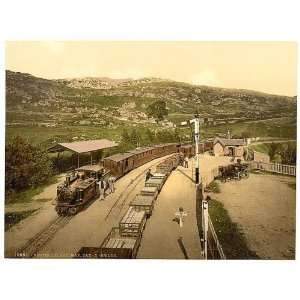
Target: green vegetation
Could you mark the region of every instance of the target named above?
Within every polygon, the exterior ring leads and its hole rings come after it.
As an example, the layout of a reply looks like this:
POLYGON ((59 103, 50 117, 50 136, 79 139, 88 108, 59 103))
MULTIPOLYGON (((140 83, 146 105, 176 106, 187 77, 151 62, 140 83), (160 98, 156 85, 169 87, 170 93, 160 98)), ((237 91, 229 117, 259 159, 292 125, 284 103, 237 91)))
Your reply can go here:
MULTIPOLYGON (((20 191, 10 190, 9 193, 6 189, 6 195, 5 202, 6 204, 19 203, 27 203, 32 202, 34 197, 43 192, 43 191, 48 185, 57 183, 57 178, 56 176, 52 176, 44 182, 31 187, 25 188, 24 189, 20 191)), ((44 202, 49 201, 49 199, 38 199, 39 202, 44 202)))
POLYGON ((266 120, 254 121, 240 121, 232 124, 228 122, 224 124, 210 127, 204 129, 204 134, 207 134, 214 137, 217 133, 226 133, 228 129, 234 137, 270 137, 283 138, 296 139, 297 135, 297 125, 296 117, 292 117, 279 118, 275 118, 266 120))
POLYGON ((296 156, 297 152, 296 147, 296 142, 284 142, 278 143, 272 142, 274 143, 265 143, 254 145, 250 145, 249 148, 255 151, 256 151, 268 154, 270 157, 270 161, 273 162, 291 165, 295 165, 296 163, 296 156))
POLYGON ((213 193, 219 193, 221 192, 220 187, 218 182, 214 180, 215 181, 213 181, 208 185, 206 189, 208 191, 206 192, 213 193))
MULTIPOLYGON (((32 145, 22 138, 18 136, 13 138, 10 142, 6 144, 5 151, 5 181, 6 197, 7 201, 11 200, 15 198, 15 193, 38 186, 39 184, 47 182, 52 177, 53 173, 52 164, 48 157, 48 153, 40 147, 32 145)), ((27 192, 30 194, 26 198, 30 197, 31 192, 27 192)))
POLYGON ((269 153, 269 149, 267 144, 262 143, 260 144, 250 145, 249 148, 255 151, 267 154, 269 153))
POLYGON ((152 117, 156 119, 157 121, 161 121, 165 118, 164 117, 168 115, 168 111, 166 107, 166 102, 164 101, 156 101, 154 102, 148 106, 146 110, 148 117, 152 117))
POLYGON ((225 254, 228 259, 255 259, 259 258, 256 253, 252 251, 248 248, 246 240, 242 230, 237 223, 233 223, 227 211, 224 207, 223 204, 215 200, 209 200, 209 213, 217 235, 222 247, 225 254))
POLYGON ((22 220, 26 218, 36 211, 37 210, 30 210, 28 211, 15 212, 9 213, 5 213, 5 231, 6 231, 18 223, 22 220))

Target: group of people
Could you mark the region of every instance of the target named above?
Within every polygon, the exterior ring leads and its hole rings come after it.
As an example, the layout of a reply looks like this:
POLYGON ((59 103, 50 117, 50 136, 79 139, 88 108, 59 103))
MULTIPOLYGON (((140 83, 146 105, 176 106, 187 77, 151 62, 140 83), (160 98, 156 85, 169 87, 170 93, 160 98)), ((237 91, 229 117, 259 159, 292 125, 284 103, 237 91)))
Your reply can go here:
POLYGON ((104 199, 106 195, 107 190, 109 194, 115 192, 115 188, 114 184, 116 180, 116 178, 112 175, 107 178, 109 179, 103 179, 103 178, 98 182, 100 194, 100 201, 104 199))
POLYGON ((180 165, 184 167, 184 168, 188 168, 189 166, 189 160, 187 156, 184 156, 183 153, 180 157, 180 165))

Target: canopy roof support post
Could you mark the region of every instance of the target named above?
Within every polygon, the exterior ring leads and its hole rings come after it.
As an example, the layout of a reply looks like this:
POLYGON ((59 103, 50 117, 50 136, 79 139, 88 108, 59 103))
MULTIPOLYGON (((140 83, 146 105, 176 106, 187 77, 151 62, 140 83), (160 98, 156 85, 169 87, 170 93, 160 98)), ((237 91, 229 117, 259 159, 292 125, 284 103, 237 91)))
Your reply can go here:
POLYGON ((80 166, 79 153, 77 154, 78 162, 78 169, 80 166))
POLYGON ((91 166, 92 164, 92 152, 90 152, 91 156, 90 154, 91 166))

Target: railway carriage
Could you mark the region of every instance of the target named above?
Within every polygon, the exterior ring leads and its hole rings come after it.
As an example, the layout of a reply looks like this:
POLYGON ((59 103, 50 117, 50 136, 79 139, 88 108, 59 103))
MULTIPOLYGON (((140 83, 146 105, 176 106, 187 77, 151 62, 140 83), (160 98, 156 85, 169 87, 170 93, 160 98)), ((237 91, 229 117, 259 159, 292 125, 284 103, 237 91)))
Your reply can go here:
POLYGON ((104 158, 104 164, 105 168, 109 169, 113 175, 117 178, 121 177, 122 176, 130 171, 135 168, 135 164, 134 155, 131 153, 120 153, 122 154, 117 154, 104 158))
POLYGON ((183 154, 185 158, 186 157, 191 158, 193 155, 194 157, 195 150, 193 146, 191 145, 181 145, 179 149, 179 152, 183 154))
POLYGON ((150 161, 155 158, 154 152, 154 148, 152 147, 144 147, 142 148, 138 148, 134 150, 129 151, 126 153, 129 153, 133 155, 134 164, 134 168, 138 167, 150 161))

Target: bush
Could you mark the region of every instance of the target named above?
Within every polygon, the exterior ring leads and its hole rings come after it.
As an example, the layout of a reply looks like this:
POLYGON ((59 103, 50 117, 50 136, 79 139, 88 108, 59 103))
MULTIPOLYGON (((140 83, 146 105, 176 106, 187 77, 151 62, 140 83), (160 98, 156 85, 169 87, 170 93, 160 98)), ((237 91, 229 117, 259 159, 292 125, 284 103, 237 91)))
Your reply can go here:
POLYGON ((5 151, 5 168, 6 172, 5 181, 6 193, 19 191, 23 189, 37 185, 46 181, 53 174, 52 163, 48 156, 47 152, 38 146, 34 146, 19 136, 15 136, 6 144, 5 151))

